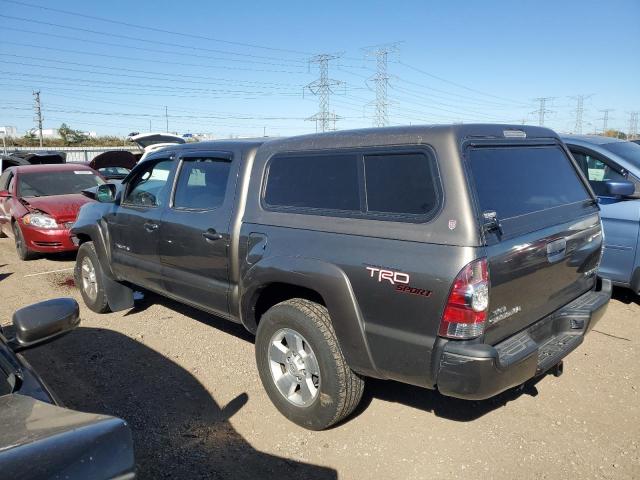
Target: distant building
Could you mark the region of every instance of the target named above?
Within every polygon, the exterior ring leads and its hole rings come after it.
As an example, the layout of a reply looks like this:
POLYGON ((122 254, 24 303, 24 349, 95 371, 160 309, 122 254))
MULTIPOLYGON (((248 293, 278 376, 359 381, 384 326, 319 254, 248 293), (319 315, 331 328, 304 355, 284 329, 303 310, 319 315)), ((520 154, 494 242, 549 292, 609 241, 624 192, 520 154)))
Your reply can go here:
MULTIPOLYGON (((58 129, 47 128, 42 130, 42 134, 43 138, 47 138, 56 139, 61 138, 60 133, 59 135, 58 129)), ((37 135, 38 135, 38 131, 36 130, 31 130, 37 135)))
POLYGON ((0 126, 0 135, 2 135, 8 137, 16 137, 18 136, 18 132, 16 127, 14 126, 0 126))

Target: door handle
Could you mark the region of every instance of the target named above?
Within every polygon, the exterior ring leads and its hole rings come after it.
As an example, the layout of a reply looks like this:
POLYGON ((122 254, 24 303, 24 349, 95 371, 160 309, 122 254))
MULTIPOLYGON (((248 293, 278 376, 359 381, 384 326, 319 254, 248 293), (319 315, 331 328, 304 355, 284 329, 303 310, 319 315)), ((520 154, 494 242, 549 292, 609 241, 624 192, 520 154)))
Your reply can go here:
POLYGON ((149 231, 147 232, 152 232, 158 229, 159 227, 160 226, 156 223, 150 222, 146 222, 144 225, 145 230, 149 231))
POLYGON ((203 232, 202 235, 205 239, 207 241, 214 241, 222 239, 222 235, 218 233, 215 229, 211 228, 203 232))

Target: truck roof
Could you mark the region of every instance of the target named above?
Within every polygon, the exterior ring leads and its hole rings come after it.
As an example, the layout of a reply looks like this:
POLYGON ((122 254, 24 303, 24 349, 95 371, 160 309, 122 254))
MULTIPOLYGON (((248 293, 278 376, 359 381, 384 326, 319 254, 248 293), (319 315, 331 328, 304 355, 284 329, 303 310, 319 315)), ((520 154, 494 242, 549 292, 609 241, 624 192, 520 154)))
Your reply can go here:
POLYGON ((422 125, 346 130, 273 139, 268 142, 269 147, 275 149, 299 149, 344 148, 356 146, 381 145, 412 143, 425 143, 437 138, 453 137, 459 140, 475 138, 505 138, 505 131, 513 131, 524 132, 527 138, 559 138, 553 130, 543 127, 506 124, 457 124, 455 125, 422 125))

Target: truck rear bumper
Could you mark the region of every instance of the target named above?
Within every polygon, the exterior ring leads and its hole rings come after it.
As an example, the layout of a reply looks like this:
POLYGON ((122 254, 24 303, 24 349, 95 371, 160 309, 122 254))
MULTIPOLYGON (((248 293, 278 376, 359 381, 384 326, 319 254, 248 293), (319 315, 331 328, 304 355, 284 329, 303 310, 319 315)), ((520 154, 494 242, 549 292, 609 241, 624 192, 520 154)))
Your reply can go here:
POLYGON ((511 337, 494 346, 455 341, 450 341, 444 346, 437 378, 437 389, 445 395, 464 399, 475 400, 486 399, 544 373, 556 365, 567 355, 582 343, 585 336, 603 316, 611 296, 611 280, 599 279, 597 288, 586 293, 564 307, 511 337))

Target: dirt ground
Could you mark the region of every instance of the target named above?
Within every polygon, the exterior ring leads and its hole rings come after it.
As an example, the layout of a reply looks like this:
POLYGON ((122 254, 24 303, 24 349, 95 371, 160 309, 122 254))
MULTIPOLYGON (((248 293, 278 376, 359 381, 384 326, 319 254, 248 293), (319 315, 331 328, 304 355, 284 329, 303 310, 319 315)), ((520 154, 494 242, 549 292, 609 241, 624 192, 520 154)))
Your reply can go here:
POLYGON ((563 377, 547 376, 522 391, 510 391, 482 403, 459 401, 425 390, 392 382, 368 381, 362 404, 352 419, 325 432, 309 432, 285 420, 273 407, 262 388, 255 367, 252 337, 240 327, 154 295, 147 295, 133 310, 100 316, 85 308, 72 282, 73 257, 50 257, 29 262, 19 262, 10 239, 0 239, 0 323, 9 324, 13 310, 34 302, 60 296, 72 296, 81 302, 82 325, 70 335, 24 354, 69 408, 119 416, 130 422, 133 432, 140 479, 175 478, 252 478, 341 479, 396 478, 419 479, 608 478, 623 479, 640 478, 640 298, 617 290, 605 316, 581 347, 566 359, 563 377))

